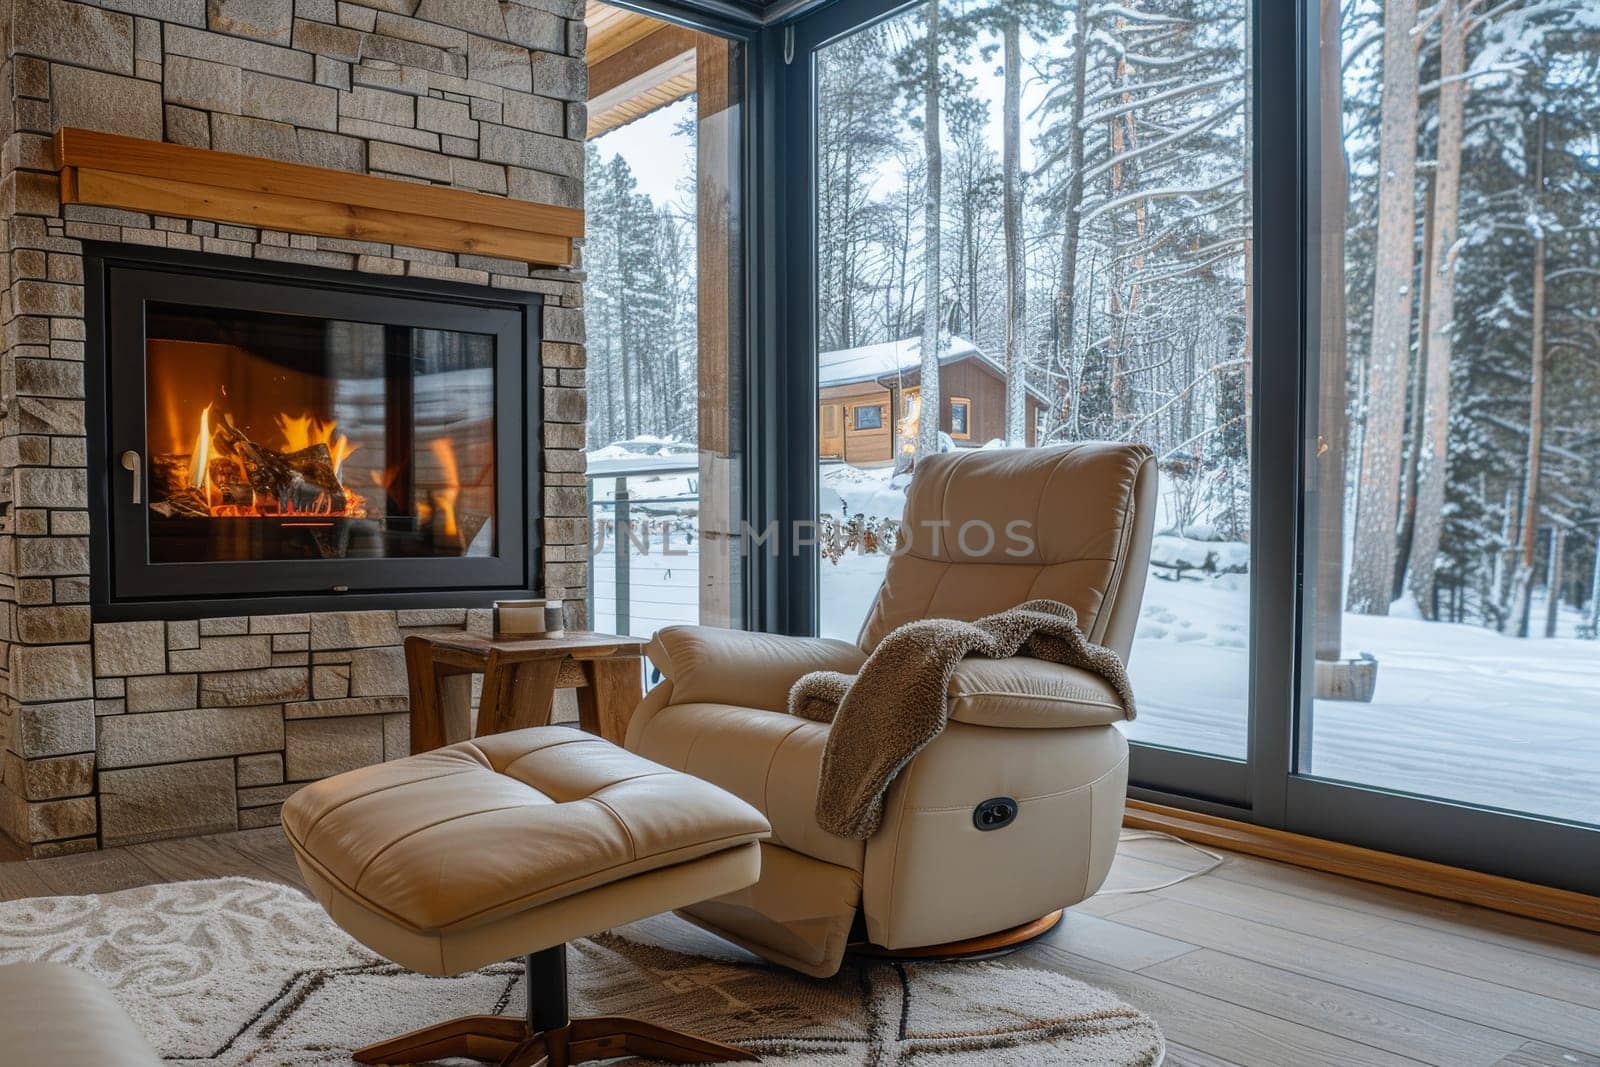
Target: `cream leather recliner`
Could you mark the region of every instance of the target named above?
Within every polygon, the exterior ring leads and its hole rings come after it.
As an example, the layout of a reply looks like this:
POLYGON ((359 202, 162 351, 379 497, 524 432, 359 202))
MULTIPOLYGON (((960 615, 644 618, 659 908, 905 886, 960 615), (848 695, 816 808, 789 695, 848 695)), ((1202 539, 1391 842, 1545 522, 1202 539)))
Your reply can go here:
POLYGON ((773 961, 817 977, 836 973, 859 916, 867 940, 888 950, 908 950, 989 935, 1037 920, 1094 894, 1107 874, 1118 842, 1127 778, 1128 745, 1115 725, 1125 711, 1109 684, 1081 670, 1028 658, 964 660, 950 684, 950 724, 900 772, 887 795, 881 828, 867 841, 841 839, 821 829, 814 818, 819 770, 830 726, 786 714, 786 694, 799 675, 822 668, 854 673, 880 639, 904 622, 933 617, 972 619, 1041 597, 1072 605, 1088 638, 1128 655, 1145 583, 1157 482, 1153 455, 1142 446, 1086 442, 1062 447, 938 454, 920 461, 908 490, 903 530, 911 547, 892 558, 858 643, 689 626, 667 627, 654 637, 647 652, 665 677, 633 714, 625 743, 631 751, 716 783, 761 810, 773 825, 772 839, 762 844, 762 878, 751 888, 688 908, 683 916, 773 961), (1015 819, 998 829, 978 829, 975 808, 998 797, 1016 801, 1015 819))

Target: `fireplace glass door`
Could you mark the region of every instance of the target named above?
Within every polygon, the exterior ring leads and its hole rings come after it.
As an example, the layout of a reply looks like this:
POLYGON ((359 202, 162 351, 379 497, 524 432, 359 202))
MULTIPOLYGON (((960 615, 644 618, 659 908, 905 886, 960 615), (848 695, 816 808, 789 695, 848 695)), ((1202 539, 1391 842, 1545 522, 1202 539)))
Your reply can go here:
POLYGON ((150 498, 150 557, 152 562, 477 556, 493 555, 495 530, 494 339, 488 334, 151 301, 146 310, 146 413, 150 498))
POLYGON ((375 290, 112 266, 107 272, 109 455, 115 475, 108 486, 118 594, 153 598, 525 587, 524 414, 524 308, 375 290))

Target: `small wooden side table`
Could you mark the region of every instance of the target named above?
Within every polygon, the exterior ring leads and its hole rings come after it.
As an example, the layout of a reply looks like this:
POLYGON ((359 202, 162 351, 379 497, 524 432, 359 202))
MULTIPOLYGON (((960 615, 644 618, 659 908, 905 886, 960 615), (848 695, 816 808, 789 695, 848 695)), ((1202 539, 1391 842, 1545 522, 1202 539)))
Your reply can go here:
POLYGON ((621 745, 629 718, 642 697, 643 639, 582 631, 567 631, 563 636, 490 638, 455 632, 408 636, 404 645, 411 700, 411 753, 416 754, 472 737, 549 723, 556 688, 576 687, 581 728, 621 745), (485 676, 475 725, 470 705, 472 674, 485 676))

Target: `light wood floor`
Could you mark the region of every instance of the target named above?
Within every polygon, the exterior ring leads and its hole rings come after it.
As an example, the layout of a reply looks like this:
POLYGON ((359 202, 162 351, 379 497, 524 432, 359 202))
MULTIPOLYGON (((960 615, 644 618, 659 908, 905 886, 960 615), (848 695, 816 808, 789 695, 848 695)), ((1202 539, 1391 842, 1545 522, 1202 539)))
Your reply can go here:
MULTIPOLYGON (((1172 1046, 1168 1064, 1201 1067, 1220 1065, 1387 1065, 1419 1062, 1457 1067, 1600 1066, 1600 936, 1576 931, 1232 854, 1218 871, 1152 893, 1099 896, 1072 910, 1059 928, 1012 958, 1114 990, 1158 1019, 1172 1046)), ((172 842, 160 842, 46 860, 0 862, 0 898, 110 891, 165 880, 241 875, 299 885, 295 865, 276 828, 172 842)), ((1207 861, 1180 845, 1159 840, 1126 840, 1107 889, 1155 885, 1207 861)), ((706 936, 683 924, 687 937, 706 936)))

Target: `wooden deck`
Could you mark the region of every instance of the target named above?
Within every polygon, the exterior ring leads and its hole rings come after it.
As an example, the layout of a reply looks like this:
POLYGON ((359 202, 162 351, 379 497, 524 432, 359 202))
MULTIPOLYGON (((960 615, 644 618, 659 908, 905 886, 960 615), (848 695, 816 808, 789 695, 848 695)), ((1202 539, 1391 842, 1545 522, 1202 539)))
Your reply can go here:
MULTIPOLYGON (((1186 1067, 1435 1064, 1453 1067, 1600 1067, 1600 936, 1240 856, 1230 856, 1219 870, 1152 893, 1099 896, 1070 911, 1063 925, 1013 958, 1114 990, 1158 1019, 1172 1047, 1167 1063, 1186 1067)), ((34 861, 0 862, 0 898, 104 892, 158 881, 240 875, 299 885, 295 866, 279 830, 263 829, 34 861)), ((1125 841, 1107 889, 1149 886, 1206 863, 1204 858, 1161 839, 1125 841)), ((665 918, 689 941, 710 936, 665 918)))

